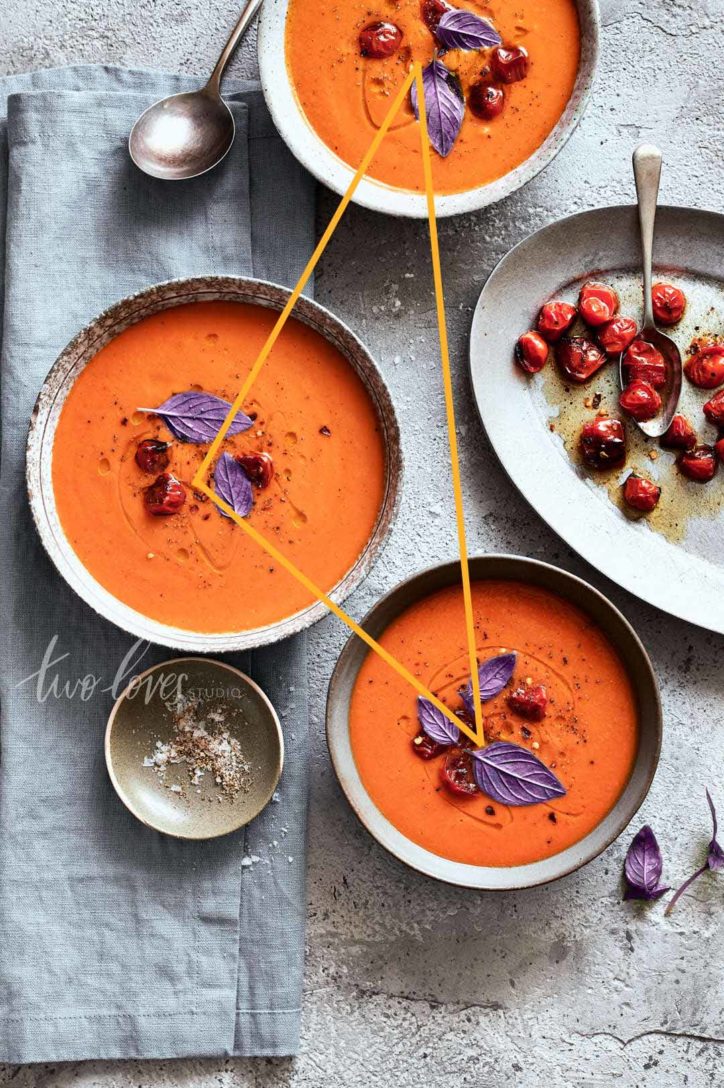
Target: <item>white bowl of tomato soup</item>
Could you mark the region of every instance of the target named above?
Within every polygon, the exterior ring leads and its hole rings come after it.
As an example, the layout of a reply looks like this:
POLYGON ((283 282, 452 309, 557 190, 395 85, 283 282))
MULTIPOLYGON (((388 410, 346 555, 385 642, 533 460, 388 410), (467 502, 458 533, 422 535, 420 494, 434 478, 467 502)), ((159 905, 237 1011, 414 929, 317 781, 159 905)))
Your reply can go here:
MULTIPOLYGON (((428 717, 411 685, 354 635, 344 647, 332 677, 327 704, 327 740, 338 779, 357 817, 382 846, 413 869, 445 882, 478 889, 507 890, 549 882, 574 871, 600 854, 626 827, 645 798, 659 761, 662 721, 657 682, 644 647, 623 615, 596 589, 563 569, 518 556, 486 555, 470 559, 477 659, 480 667, 485 746, 477 746, 462 733, 453 742, 425 726, 428 717)), ((454 713, 456 720, 466 721, 465 694, 470 674, 459 563, 448 563, 418 573, 381 599, 362 623, 365 629, 454 713)))
MULTIPOLYGON (((437 215, 448 216, 476 210, 504 198, 529 181, 557 154, 580 120, 592 86, 598 53, 599 19, 597 0, 459 0, 400 0, 394 5, 357 0, 267 0, 260 15, 259 60, 263 91, 277 129, 299 161, 328 188, 344 194, 414 62, 428 68, 435 56, 446 72, 442 80, 454 89, 453 105, 459 127, 451 148, 430 149, 437 215), (441 14, 464 11, 491 24, 501 46, 444 50, 438 36, 441 14)), ((412 103, 406 99, 352 199, 361 205, 388 214, 421 218, 427 217, 419 129, 412 103)), ((435 124, 428 108, 428 125, 435 124)))
MULTIPOLYGON (((82 330, 57 359, 40 393, 31 423, 27 451, 27 484, 32 513, 45 548, 66 581, 94 609, 121 628, 152 642, 197 652, 238 650, 277 641, 321 619, 329 610, 253 537, 192 484, 196 474, 290 295, 288 288, 248 278, 206 276, 159 284, 117 303, 82 330)), ((226 438, 208 466, 206 481, 269 544, 326 595, 340 603, 362 580, 382 547, 398 506, 402 467, 398 426, 390 395, 373 358, 351 330, 320 305, 301 297, 271 350, 226 438)))

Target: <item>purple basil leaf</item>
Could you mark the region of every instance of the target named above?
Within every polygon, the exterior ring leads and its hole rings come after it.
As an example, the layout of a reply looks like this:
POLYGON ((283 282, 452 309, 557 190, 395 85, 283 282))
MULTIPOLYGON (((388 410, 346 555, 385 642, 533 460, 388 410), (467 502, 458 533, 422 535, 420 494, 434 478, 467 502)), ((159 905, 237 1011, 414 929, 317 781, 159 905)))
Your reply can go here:
MULTIPOLYGON (((425 101, 425 106, 429 140, 436 151, 443 157, 447 156, 451 150, 459 133, 463 121, 465 106, 463 97, 456 77, 439 60, 433 60, 422 72, 425 101)), ((411 100, 415 116, 419 119, 417 95, 417 85, 415 81, 411 90, 411 100)))
POLYGON ((489 21, 469 11, 455 9, 444 13, 438 24, 435 34, 442 45, 449 49, 476 50, 500 45, 502 41, 501 37, 489 21))
MULTIPOLYGON (((231 404, 221 398, 204 392, 189 391, 183 393, 175 394, 157 408, 139 408, 138 411, 160 415, 168 427, 178 439, 199 444, 211 442, 215 438, 231 408, 231 404)), ((252 420, 242 412, 238 412, 227 433, 230 436, 242 433, 252 426, 252 420)))
POLYGON ((458 742, 460 735, 460 729, 444 715, 434 704, 422 697, 418 697, 418 718, 423 731, 438 744, 447 746, 458 742))
POLYGON ((514 806, 521 806, 543 802, 564 795, 566 790, 556 776, 527 748, 508 742, 495 742, 472 752, 475 780, 480 790, 499 803, 514 806))
POLYGON ((670 914, 677 901, 698 878, 708 871, 718 872, 724 869, 724 851, 717 840, 718 828, 717 814, 709 791, 706 788, 706 796, 712 818, 713 829, 712 838, 709 844, 706 862, 689 877, 684 882, 673 895, 666 908, 666 915, 670 914))
POLYGON ((717 816, 713 801, 707 788, 706 793, 707 801, 711 812, 713 827, 712 838, 709 845, 707 861, 707 867, 713 871, 720 871, 724 869, 724 850, 717 840, 718 828, 717 816))
MULTIPOLYGON (((487 702, 501 692, 511 679, 516 663, 516 653, 510 653, 491 658, 479 665, 478 672, 480 688, 481 702, 487 702)), ((466 687, 460 690, 460 695, 468 714, 474 717, 475 713, 472 683, 471 680, 466 687)))
MULTIPOLYGON (((224 452, 217 462, 214 474, 214 483, 217 494, 242 517, 246 517, 250 513, 253 503, 253 495, 251 483, 243 469, 233 456, 224 452)), ((217 507, 222 516, 229 517, 224 511, 217 507)))
POLYGON ((656 899, 669 890, 668 886, 661 886, 659 882, 662 874, 663 864, 661 852, 654 833, 649 825, 644 825, 634 838, 627 852, 624 868, 627 887, 624 898, 650 900, 656 899))

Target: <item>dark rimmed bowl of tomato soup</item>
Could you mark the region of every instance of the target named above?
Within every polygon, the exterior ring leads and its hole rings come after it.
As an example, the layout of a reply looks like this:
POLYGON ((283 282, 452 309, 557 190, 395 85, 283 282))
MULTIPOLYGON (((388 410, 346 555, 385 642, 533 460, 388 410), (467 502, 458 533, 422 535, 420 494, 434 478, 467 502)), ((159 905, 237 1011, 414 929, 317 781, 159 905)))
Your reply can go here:
MULTIPOLYGON (((56 361, 39 395, 27 441, 27 480, 31 509, 44 546, 65 580, 98 613, 132 634, 163 645, 198 652, 238 650, 273 642, 303 629, 326 614, 328 608, 192 482, 215 436, 291 294, 285 287, 250 279, 208 276, 160 284, 115 304, 78 334, 56 361)), ((391 398, 373 358, 351 330, 320 305, 301 297, 281 332, 209 470, 207 485, 228 501, 231 493, 247 524, 322 591, 339 603, 358 585, 378 555, 396 513, 402 469, 398 427, 391 398)))
MULTIPOLYGON (((337 777, 357 817, 384 848, 414 869, 447 883, 487 890, 507 890, 551 882, 590 862, 621 834, 645 799, 658 763, 663 724, 657 682, 645 649, 625 617, 596 589, 566 571, 535 560, 507 555, 487 555, 470 559, 478 664, 506 658, 515 662, 509 681, 483 704, 487 746, 514 745, 542 763, 557 783, 555 795, 531 804, 505 804, 479 788, 465 792, 465 779, 455 778, 450 790, 450 766, 474 764, 473 745, 461 736, 458 748, 429 746, 420 725, 417 694, 411 685, 355 636, 346 643, 333 674, 327 704, 327 739, 337 777)), ((394 588, 366 617, 362 626, 451 710, 464 713, 459 692, 468 683, 470 669, 458 562, 425 570, 394 588)))
MULTIPOLYGON (((439 217, 469 212, 504 198, 532 179, 562 148, 582 116, 592 86, 598 54, 599 18, 597 0, 494 0, 482 6, 473 0, 401 0, 393 5, 356 0, 266 0, 260 15, 259 57, 262 88, 275 125, 293 153, 321 182, 340 194, 346 191, 415 61, 428 68, 435 55, 460 107, 460 126, 451 146, 431 150, 432 177, 439 217), (489 21, 500 39, 501 47, 443 48, 437 30, 441 16, 454 10, 489 21)), ((422 218, 427 216, 419 128, 411 100, 407 96, 352 198, 356 203, 384 213, 422 218)))

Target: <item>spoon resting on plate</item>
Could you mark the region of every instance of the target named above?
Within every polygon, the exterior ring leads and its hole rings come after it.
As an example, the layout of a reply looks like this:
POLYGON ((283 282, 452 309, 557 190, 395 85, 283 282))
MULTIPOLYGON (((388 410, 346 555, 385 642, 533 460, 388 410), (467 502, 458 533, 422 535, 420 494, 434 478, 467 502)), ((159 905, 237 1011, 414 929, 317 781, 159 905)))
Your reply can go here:
MULTIPOLYGON (((677 410, 682 386, 682 363, 679 349, 673 339, 658 330, 654 322, 652 298, 652 266, 655 217, 663 154, 653 145, 642 144, 635 149, 633 155, 633 168, 637 194, 642 254, 644 306, 643 326, 636 338, 650 344, 662 354, 666 368, 666 383, 662 392, 663 402, 661 409, 652 420, 635 422, 648 437, 658 438, 667 431, 677 410)), ((625 389, 627 382, 622 354, 619 361, 619 376, 621 387, 625 389)))
POLYGON ((134 163, 143 171, 153 177, 168 180, 182 180, 196 177, 212 169, 224 158, 232 146, 235 134, 235 125, 232 113, 220 95, 220 82, 231 55, 260 8, 262 0, 249 0, 227 42, 207 84, 198 91, 176 94, 154 103, 135 122, 129 137, 129 152, 134 163))

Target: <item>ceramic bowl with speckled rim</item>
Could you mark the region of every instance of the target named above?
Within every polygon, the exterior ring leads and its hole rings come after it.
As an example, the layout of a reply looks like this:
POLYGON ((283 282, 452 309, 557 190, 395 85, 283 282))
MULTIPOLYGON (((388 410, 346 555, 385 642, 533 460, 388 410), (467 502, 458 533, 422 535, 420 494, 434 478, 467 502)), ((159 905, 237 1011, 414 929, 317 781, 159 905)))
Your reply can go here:
MULTIPOLYGON (((627 785, 609 813, 590 834, 558 854, 533 863, 508 867, 477 866, 449 860, 433 853, 408 839, 381 813, 366 790, 355 763, 349 732, 349 706, 358 673, 369 650, 354 634, 345 645, 333 673, 328 694, 326 722, 328 747, 339 782, 357 817, 378 842, 394 856, 417 871, 447 883, 484 890, 512 890, 551 882, 572 872, 594 859, 623 832, 645 799, 658 764, 662 734, 662 714, 657 682, 647 652, 626 618, 600 592, 581 579, 555 566, 519 556, 490 554, 470 559, 471 578, 475 581, 490 579, 509 579, 544 588, 571 602, 591 617, 617 651, 629 675, 638 704, 639 742, 635 763, 627 785)), ((398 585, 375 605, 361 624, 376 639, 408 607, 438 590, 460 582, 459 562, 453 562, 426 569, 398 585)))
POLYGON ((123 804, 146 826, 177 838, 198 840, 213 838, 239 829, 254 819, 271 800, 281 775, 284 756, 283 736, 277 714, 264 692, 245 674, 223 662, 190 657, 159 663, 134 678, 117 700, 109 717, 105 738, 105 758, 111 782, 123 804), (238 741, 237 779, 233 792, 221 788, 208 768, 196 773, 189 762, 153 762, 160 747, 174 742, 179 722, 202 726, 211 737, 219 737, 225 746, 238 741))
MULTIPOLYGON (((267 0, 260 11, 258 45, 261 82, 267 104, 278 131, 296 158, 322 183, 339 194, 344 194, 356 172, 328 147, 307 120, 291 82, 285 60, 286 19, 290 0, 267 0)), ((435 203, 437 217, 446 217, 477 210, 509 196, 535 177, 560 151, 581 119, 594 82, 599 46, 600 18, 597 0, 576 0, 581 30, 581 56, 578 74, 571 97, 559 121, 538 149, 514 170, 493 182, 463 192, 436 196, 435 203)), ((354 202, 376 211, 400 217, 427 218, 426 194, 391 186, 367 176, 360 183, 353 198, 354 202)))
MULTIPOLYGON (((78 558, 64 532, 56 507, 52 477, 52 453, 55 433, 63 404, 77 377, 105 344, 145 317, 186 303, 204 301, 234 301, 282 311, 291 293, 288 288, 260 280, 225 276, 207 276, 164 282, 123 299, 98 316, 74 338, 57 359, 41 389, 32 416, 27 445, 26 483, 32 514, 43 545, 61 575, 83 600, 106 619, 139 638, 177 649, 203 653, 243 650, 278 641, 309 627, 328 613, 327 605, 319 601, 273 624, 246 630, 216 633, 196 632, 161 623, 124 604, 95 580, 78 558)), ((385 490, 379 514, 367 545, 329 596, 339 604, 362 582, 379 554, 395 518, 401 493, 402 459, 399 429, 391 397, 374 358, 350 329, 322 306, 302 296, 294 306, 293 317, 318 332, 340 352, 362 381, 376 410, 385 453, 385 490)))

